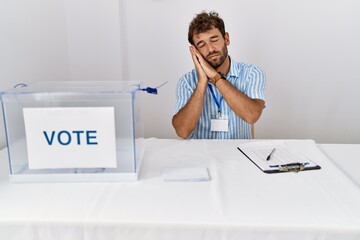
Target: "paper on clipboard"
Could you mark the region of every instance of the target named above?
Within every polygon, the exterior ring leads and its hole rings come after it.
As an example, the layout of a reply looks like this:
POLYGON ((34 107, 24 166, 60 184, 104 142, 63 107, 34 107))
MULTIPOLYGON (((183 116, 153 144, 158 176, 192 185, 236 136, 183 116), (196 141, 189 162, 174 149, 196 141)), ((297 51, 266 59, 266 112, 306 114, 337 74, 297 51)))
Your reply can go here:
POLYGON ((265 141, 263 142, 253 142, 241 144, 238 148, 246 157, 265 173, 272 173, 292 171, 296 172, 306 170, 320 169, 320 167, 310 159, 305 156, 299 152, 291 148, 283 141, 265 141), (270 154, 272 155, 268 161, 267 159, 270 154))

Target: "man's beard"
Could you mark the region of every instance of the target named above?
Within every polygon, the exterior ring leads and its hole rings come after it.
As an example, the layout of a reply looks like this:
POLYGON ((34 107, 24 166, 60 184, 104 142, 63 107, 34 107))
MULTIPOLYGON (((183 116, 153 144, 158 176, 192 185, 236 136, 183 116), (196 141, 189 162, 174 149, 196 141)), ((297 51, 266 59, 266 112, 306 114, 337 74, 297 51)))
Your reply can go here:
POLYGON ((209 53, 206 58, 206 59, 211 66, 216 69, 220 67, 224 62, 228 56, 228 52, 227 47, 225 44, 224 46, 220 52, 217 51, 209 53), (213 61, 209 60, 210 57, 215 54, 219 54, 220 56, 218 60, 217 61, 213 61))

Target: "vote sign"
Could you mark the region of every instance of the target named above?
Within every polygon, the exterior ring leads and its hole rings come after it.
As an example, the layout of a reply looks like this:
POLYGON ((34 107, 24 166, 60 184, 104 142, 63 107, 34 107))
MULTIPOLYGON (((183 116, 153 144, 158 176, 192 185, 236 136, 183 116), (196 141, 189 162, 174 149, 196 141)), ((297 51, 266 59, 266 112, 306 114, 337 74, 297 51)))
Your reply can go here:
POLYGON ((23 108, 27 148, 29 169, 48 169, 71 168, 116 168, 116 141, 114 111, 114 107, 71 107, 67 108, 62 107, 58 108, 23 108))

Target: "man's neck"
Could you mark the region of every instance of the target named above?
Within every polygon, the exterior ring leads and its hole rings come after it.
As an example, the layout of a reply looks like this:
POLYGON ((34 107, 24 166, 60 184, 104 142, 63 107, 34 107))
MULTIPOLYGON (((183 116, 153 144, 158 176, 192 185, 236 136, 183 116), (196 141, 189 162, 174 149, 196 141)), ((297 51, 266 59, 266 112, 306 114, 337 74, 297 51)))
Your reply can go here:
POLYGON ((224 61, 222 65, 217 68, 216 71, 221 73, 222 74, 226 76, 228 73, 230 69, 230 58, 228 55, 225 61, 224 61))

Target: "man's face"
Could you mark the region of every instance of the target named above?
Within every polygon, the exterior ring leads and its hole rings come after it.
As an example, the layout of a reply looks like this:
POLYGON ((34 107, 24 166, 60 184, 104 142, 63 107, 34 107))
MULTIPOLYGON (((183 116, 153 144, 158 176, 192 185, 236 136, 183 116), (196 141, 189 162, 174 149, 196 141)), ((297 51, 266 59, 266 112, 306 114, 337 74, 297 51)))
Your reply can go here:
POLYGON ((227 32, 224 38, 221 33, 216 27, 206 32, 193 35, 193 41, 196 48, 212 67, 216 69, 221 66, 226 59, 228 55, 227 45, 229 44, 229 39, 227 32))

